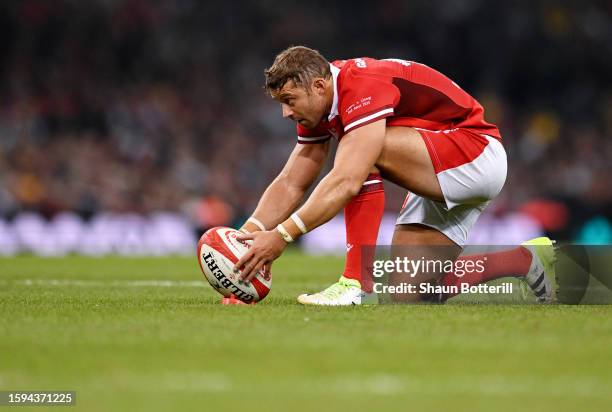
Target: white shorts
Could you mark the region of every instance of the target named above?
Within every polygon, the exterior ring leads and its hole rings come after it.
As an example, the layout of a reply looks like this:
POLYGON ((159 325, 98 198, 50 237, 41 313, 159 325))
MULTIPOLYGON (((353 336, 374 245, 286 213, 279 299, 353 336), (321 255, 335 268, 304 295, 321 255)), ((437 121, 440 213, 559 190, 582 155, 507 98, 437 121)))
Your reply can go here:
POLYGON ((505 182, 507 170, 507 160, 505 151, 500 141, 492 137, 475 133, 465 129, 457 129, 442 131, 434 131, 416 129, 421 134, 429 152, 445 201, 439 202, 422 197, 409 192, 395 224, 420 224, 437 229, 457 244, 461 246, 465 245, 471 229, 486 206, 501 190, 505 182))

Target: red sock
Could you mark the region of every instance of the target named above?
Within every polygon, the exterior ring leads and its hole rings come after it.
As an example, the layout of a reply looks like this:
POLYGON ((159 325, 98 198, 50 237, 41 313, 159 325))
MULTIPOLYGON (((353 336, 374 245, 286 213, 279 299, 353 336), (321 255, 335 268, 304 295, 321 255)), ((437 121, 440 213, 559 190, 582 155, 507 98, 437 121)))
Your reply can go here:
MULTIPOLYGON (((372 291, 372 283, 368 276, 362 276, 362 246, 376 246, 379 228, 384 210, 385 198, 384 189, 381 176, 377 174, 370 174, 359 193, 345 206, 345 219, 347 250, 345 267, 343 277, 359 280, 362 284, 362 289, 368 292, 372 291)), ((364 260, 373 260, 374 253, 374 247, 371 247, 371 257, 364 257, 364 260)), ((373 263, 365 262, 364 274, 373 263)))
MULTIPOLYGON (((466 283, 471 286, 486 282, 491 280, 510 276, 515 277, 525 276, 529 270, 532 260, 532 253, 524 247, 520 246, 513 249, 497 252, 465 256, 461 256, 456 260, 471 260, 475 262, 478 260, 484 260, 484 270, 481 274, 477 271, 472 271, 460 277, 453 273, 448 273, 443 276, 442 281, 442 285, 447 286, 456 286, 460 291, 462 283, 466 283)), ((455 296, 457 294, 446 294, 445 299, 455 296)))

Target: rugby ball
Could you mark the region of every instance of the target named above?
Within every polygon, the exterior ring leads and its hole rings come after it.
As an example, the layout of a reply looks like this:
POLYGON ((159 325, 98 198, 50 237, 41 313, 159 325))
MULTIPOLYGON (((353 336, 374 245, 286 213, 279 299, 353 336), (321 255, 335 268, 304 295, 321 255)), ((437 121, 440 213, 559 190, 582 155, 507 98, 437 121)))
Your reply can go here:
POLYGON ((261 272, 248 283, 239 281, 240 271, 234 271, 234 264, 249 250, 250 242, 240 241, 236 238, 243 232, 227 227, 215 227, 205 232, 200 239, 197 246, 198 259, 201 270, 212 287, 225 297, 232 295, 246 303, 261 301, 269 293, 271 286, 271 280, 266 280, 261 272))

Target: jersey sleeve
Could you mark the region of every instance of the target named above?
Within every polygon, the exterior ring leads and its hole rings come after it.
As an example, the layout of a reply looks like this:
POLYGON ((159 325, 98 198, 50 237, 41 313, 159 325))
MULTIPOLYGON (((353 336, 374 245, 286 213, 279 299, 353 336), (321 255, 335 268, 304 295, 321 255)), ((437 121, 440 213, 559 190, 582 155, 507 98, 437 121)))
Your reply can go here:
POLYGON ((296 127, 297 131, 297 142, 300 144, 310 144, 323 143, 329 140, 331 137, 327 129, 320 125, 312 129, 308 129, 304 127, 297 123, 296 127))
POLYGON ((383 77, 379 76, 357 75, 358 76, 348 74, 346 78, 342 80, 344 85, 339 92, 339 111, 344 129, 344 133, 348 133, 360 127, 384 118, 389 117, 394 115, 394 108, 400 100, 400 93, 396 86, 383 77))

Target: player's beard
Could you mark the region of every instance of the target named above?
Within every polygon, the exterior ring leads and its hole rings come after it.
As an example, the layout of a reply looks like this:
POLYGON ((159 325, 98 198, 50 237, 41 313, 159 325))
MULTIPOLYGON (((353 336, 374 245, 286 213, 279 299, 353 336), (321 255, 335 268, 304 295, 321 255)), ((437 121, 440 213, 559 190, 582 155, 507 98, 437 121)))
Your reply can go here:
POLYGON ((320 110, 317 104, 316 100, 310 97, 308 103, 308 108, 307 113, 312 113, 312 116, 305 116, 301 118, 306 120, 308 124, 299 123, 304 127, 308 129, 313 129, 321 122, 325 115, 324 110, 320 110))

